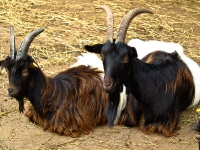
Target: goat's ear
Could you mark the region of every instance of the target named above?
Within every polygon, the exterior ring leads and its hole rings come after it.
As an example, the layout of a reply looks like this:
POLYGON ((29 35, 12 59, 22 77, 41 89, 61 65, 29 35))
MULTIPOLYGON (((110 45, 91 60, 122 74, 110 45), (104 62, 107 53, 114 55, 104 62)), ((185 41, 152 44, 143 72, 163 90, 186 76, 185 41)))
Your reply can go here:
POLYGON ((40 67, 36 64, 38 63, 33 62, 29 64, 29 67, 32 69, 36 70, 40 67))
POLYGON ((87 45, 84 46, 87 51, 89 52, 96 53, 100 54, 101 52, 101 51, 103 44, 96 44, 91 46, 87 45))
POLYGON ((129 46, 132 52, 133 57, 138 57, 137 51, 136 51, 135 47, 131 47, 129 46))

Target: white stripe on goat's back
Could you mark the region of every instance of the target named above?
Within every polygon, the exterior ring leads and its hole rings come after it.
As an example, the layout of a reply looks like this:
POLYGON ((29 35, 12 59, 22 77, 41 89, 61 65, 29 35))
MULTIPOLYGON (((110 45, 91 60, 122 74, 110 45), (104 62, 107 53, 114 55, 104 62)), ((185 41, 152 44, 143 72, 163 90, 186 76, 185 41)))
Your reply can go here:
POLYGON ((193 77, 194 84, 195 88, 195 93, 194 97, 193 102, 188 108, 189 108, 198 104, 200 100, 200 79, 199 77, 200 73, 200 69, 198 64, 194 61, 188 57, 184 54, 183 54, 181 55, 180 56, 180 57, 183 61, 188 67, 193 77))
POLYGON ((138 54, 138 58, 141 59, 148 54, 152 52, 160 50, 160 51, 164 51, 170 53, 175 52, 173 51, 177 51, 178 54, 182 54, 184 49, 183 48, 180 44, 171 42, 156 41, 156 40, 145 41, 138 39, 133 39, 128 42, 128 44, 129 46, 137 48, 136 49, 138 54))
POLYGON ((88 65, 94 68, 98 68, 99 70, 104 71, 103 66, 102 60, 95 54, 93 53, 82 53, 79 57, 78 55, 77 62, 71 66, 70 67, 70 68, 73 67, 81 65, 89 66, 88 65))

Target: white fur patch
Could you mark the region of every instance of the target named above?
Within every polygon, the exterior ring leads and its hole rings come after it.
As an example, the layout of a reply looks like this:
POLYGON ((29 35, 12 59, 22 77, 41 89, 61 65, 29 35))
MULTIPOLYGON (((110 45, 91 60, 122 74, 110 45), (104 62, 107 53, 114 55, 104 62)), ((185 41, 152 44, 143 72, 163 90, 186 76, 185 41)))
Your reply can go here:
POLYGON ((183 53, 183 48, 180 44, 171 42, 166 42, 153 40, 147 41, 143 41, 139 39, 133 39, 128 42, 128 44, 129 46, 137 48, 136 49, 138 54, 138 58, 141 59, 145 56, 150 53, 158 50, 163 51, 170 53, 174 52, 175 50, 179 54, 183 53))
POLYGON ((182 46, 180 44, 171 42, 165 42, 152 40, 150 41, 143 41, 139 39, 133 39, 128 42, 128 44, 129 46, 137 48, 136 49, 138 54, 138 58, 141 59, 148 54, 154 51, 159 50, 171 53, 172 52, 177 51, 180 57, 187 65, 192 74, 195 88, 195 93, 194 97, 193 102, 188 108, 189 108, 198 104, 200 100, 200 79, 199 77, 200 73, 200 69, 197 63, 188 57, 184 54, 184 50, 182 46))
POLYGON ((70 68, 73 67, 81 65, 89 66, 88 65, 92 67, 97 68, 102 71, 104 71, 103 66, 102 60, 94 53, 82 53, 79 57, 78 55, 77 62, 71 66, 70 67, 70 68))
POLYGON ((185 62, 189 69, 193 77, 194 84, 195 88, 195 92, 193 102, 188 108, 190 108, 198 104, 200 100, 200 76, 199 78, 200 73, 200 69, 197 63, 188 57, 184 54, 183 54, 179 56, 181 57, 180 58, 185 62))
POLYGON ((117 109, 117 113, 116 117, 114 121, 114 124, 117 124, 119 119, 121 115, 121 113, 126 106, 127 102, 126 88, 127 87, 123 86, 123 90, 120 94, 120 99, 119 104, 117 109))

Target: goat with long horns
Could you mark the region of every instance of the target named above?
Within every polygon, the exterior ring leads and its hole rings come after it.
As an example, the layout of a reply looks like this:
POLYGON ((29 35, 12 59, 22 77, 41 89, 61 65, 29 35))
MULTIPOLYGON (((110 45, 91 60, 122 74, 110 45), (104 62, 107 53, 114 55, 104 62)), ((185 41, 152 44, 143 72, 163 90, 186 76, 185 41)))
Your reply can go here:
POLYGON ((139 8, 131 10, 123 17, 119 26, 116 40, 113 40, 113 17, 110 8, 107 6, 99 6, 107 12, 107 41, 103 44, 97 44, 90 46, 86 45, 85 49, 90 52, 101 54, 103 61, 105 74, 104 76, 103 87, 106 92, 110 94, 121 91, 123 84, 130 90, 130 92, 135 98, 141 107, 142 111, 142 118, 140 122, 140 127, 144 132, 151 133, 156 132, 161 133, 166 136, 172 136, 174 132, 178 129, 177 125, 180 117, 180 112, 191 106, 198 104, 200 97, 200 77, 199 79, 200 70, 198 64, 186 56, 181 49, 180 53, 175 49, 169 53, 156 48, 155 51, 147 55, 141 60, 137 58, 138 54, 134 45, 130 46, 125 43, 126 32, 133 18, 142 13, 148 13, 152 14, 152 12, 148 10, 139 8))
POLYGON ((49 130, 60 134, 69 135, 73 137, 79 136, 82 134, 88 134, 95 126, 107 123, 106 122, 105 109, 106 107, 108 96, 102 89, 102 71, 97 68, 83 65, 76 66, 59 73, 53 77, 46 77, 34 60, 31 56, 27 55, 30 45, 34 38, 45 30, 43 27, 28 34, 22 42, 17 52, 15 45, 14 29, 11 26, 10 49, 10 57, 8 57, 4 60, 0 61, 1 66, 8 70, 9 85, 8 92, 10 96, 15 98, 19 103, 19 111, 24 113, 24 98, 27 98, 31 104, 26 109, 25 114, 32 122, 37 124, 45 130, 49 130))

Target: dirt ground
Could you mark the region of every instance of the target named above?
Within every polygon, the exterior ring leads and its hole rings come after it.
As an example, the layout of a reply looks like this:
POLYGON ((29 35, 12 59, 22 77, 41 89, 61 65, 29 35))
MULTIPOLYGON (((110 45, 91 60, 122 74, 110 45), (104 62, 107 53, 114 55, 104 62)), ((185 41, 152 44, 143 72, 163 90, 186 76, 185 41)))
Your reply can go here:
MULTIPOLYGON (((9 53, 9 26, 13 25, 15 29, 16 41, 18 47, 23 38, 31 31, 40 27, 45 27, 45 31, 35 39, 30 48, 29 54, 34 57, 36 61, 42 69, 47 75, 52 76, 58 72, 65 69, 75 61, 77 55, 84 51, 83 46, 87 44, 104 43, 106 38, 106 25, 105 12, 102 10, 95 10, 95 7, 102 5, 108 5, 112 8, 115 19, 115 30, 117 30, 118 25, 122 16, 131 9, 138 7, 146 8, 153 11, 154 15, 144 14, 139 16, 132 21, 127 34, 127 41, 133 38, 140 38, 144 40, 153 40, 151 39, 177 42, 184 46, 186 54, 200 64, 200 21, 200 1, 196 0, 125 0, 127 1, 113 0, 107 1, 99 0, 95 1, 91 0, 79 0, 75 1, 65 0, 51 0, 47 1, 43 0, 0 0, 0 60, 5 58, 9 53)), ((0 70, 0 149, 5 150, 11 149, 16 150, 25 150, 38 149, 42 150, 51 149, 66 149, 85 150, 90 149, 101 150, 111 149, 158 150, 198 150, 198 144, 195 138, 197 135, 192 129, 192 125, 197 121, 200 115, 195 111, 200 105, 185 111, 181 114, 179 125, 181 128, 174 137, 167 138, 157 134, 147 135, 136 128, 130 128, 122 126, 114 126, 112 129, 105 126, 96 127, 94 131, 88 135, 81 136, 80 138, 73 138, 65 136, 60 136, 51 132, 45 131, 36 125, 29 122, 27 118, 18 112, 18 103, 13 99, 7 96, 7 88, 8 80, 5 70, 0 70)))

